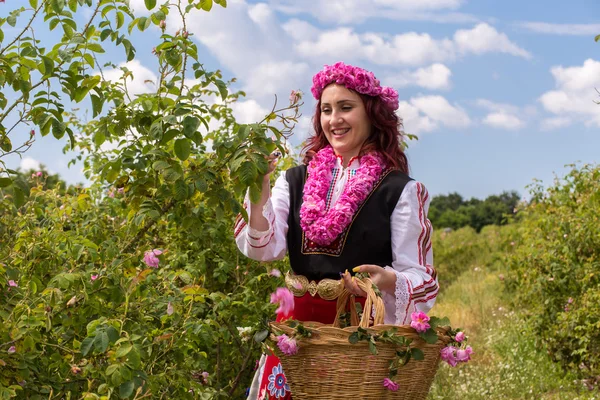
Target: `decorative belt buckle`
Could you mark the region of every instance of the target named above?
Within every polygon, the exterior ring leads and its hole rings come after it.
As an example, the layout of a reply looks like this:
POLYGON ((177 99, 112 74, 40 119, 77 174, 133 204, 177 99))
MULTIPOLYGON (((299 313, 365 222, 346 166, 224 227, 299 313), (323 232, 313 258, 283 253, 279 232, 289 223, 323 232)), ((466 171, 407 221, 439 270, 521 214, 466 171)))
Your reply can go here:
POLYGON ((314 281, 310 281, 307 286, 306 289, 310 294, 313 298, 315 295, 318 291, 318 284, 314 281))

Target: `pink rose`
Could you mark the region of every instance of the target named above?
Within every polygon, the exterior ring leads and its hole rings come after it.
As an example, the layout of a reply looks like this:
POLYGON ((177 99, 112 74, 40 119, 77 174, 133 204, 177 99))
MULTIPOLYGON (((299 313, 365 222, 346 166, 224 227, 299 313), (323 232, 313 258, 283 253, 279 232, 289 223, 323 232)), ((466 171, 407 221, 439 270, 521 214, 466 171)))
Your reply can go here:
POLYGON ((298 346, 295 339, 291 338, 284 334, 277 337, 277 345, 280 350, 286 355, 293 355, 297 354, 298 350, 298 346))
POLYGON ((398 391, 399 385, 390 379, 389 378, 385 378, 383 381, 383 386, 387 389, 394 392, 398 391))
POLYGON ((92 282, 98 279, 99 275, 97 274, 92 274, 90 278, 92 282))
POLYGON ((281 272, 277 269, 273 269, 269 272, 269 276, 270 275, 274 277, 278 277, 277 278, 281 277, 281 272))
POLYGON ((14 345, 12 346, 7 350, 8 354, 14 354, 16 352, 16 348, 14 345))
POLYGON ((18 284, 13 280, 9 280, 8 283, 9 287, 18 287, 18 284))
POLYGON ((460 362, 466 362, 470 360, 471 359, 472 349, 469 345, 464 349, 460 349, 456 351, 456 360, 460 362))
POLYGON ((455 352, 456 348, 452 346, 448 346, 443 348, 440 352, 441 355, 441 359, 445 361, 450 365, 454 367, 457 363, 455 352))
POLYGON ((426 331, 430 328, 430 326, 427 322, 431 319, 423 312, 415 312, 411 314, 411 327, 413 327, 417 332, 422 333, 426 331))
POLYGON ((159 265, 159 260, 158 256, 162 254, 162 251, 157 249, 153 249, 155 250, 149 250, 145 252, 143 261, 146 265, 150 267, 157 268, 159 265))
POLYGON ((460 343, 465 339, 465 335, 463 331, 459 332, 455 335, 455 340, 460 343))
POLYGON ((285 317, 289 316, 294 309, 294 297, 292 293, 286 288, 277 288, 275 292, 271 294, 270 302, 273 304, 280 304, 276 311, 277 314, 281 314, 284 318, 285 317))

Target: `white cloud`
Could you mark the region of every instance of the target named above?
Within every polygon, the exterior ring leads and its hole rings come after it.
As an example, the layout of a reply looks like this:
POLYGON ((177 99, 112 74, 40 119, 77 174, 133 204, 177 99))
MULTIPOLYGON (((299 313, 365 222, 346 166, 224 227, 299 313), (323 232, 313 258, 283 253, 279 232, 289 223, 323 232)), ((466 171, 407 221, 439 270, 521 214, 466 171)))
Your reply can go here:
POLYGON ((120 68, 123 67, 128 69, 133 74, 127 77, 126 81, 128 93, 132 95, 148 93, 156 90, 157 78, 153 71, 142 65, 139 60, 132 60, 134 61, 119 64, 119 68, 106 70, 103 71, 103 75, 106 80, 114 82, 121 81, 124 73, 120 68))
POLYGON ((386 84, 390 86, 396 86, 401 87, 414 85, 433 90, 438 89, 449 89, 451 85, 450 80, 452 73, 450 69, 443 64, 436 63, 424 68, 420 68, 415 71, 403 71, 396 75, 386 78, 386 84))
POLYGON ((256 101, 251 99, 252 100, 239 101, 231 103, 231 107, 233 114, 236 119, 237 123, 243 124, 254 123, 262 120, 270 111, 263 107, 256 101))
POLYGON ((566 127, 572 124, 572 119, 567 117, 555 117, 551 118, 547 118, 542 120, 540 128, 546 131, 553 130, 566 127))
POLYGON ((489 114, 483 119, 483 123, 491 127, 512 130, 518 129, 524 126, 524 122, 520 120, 517 116, 513 115, 503 112, 494 112, 489 114))
POLYGON ((457 105, 451 105, 444 97, 437 95, 430 96, 422 96, 415 98, 411 98, 410 102, 420 110, 424 114, 436 122, 452 128, 463 128, 468 126, 471 124, 471 120, 465 111, 457 105))
MULTIPOLYGON (((264 3, 249 5, 243 0, 233 0, 228 3, 227 10, 217 6, 209 13, 194 10, 188 17, 187 25, 190 32, 216 56, 220 64, 230 71, 246 85, 243 89, 248 92, 249 97, 271 97, 276 90, 288 91, 298 86, 301 73, 293 67, 306 68, 302 62, 294 62, 293 43, 292 38, 281 25, 271 7, 264 3), (281 87, 276 83, 264 85, 275 81, 288 83, 281 87), (266 76, 265 70, 275 74, 270 77, 266 76)), ((176 25, 177 16, 170 16, 176 25)))
POLYGON ((545 34, 562 35, 570 35, 593 36, 597 35, 600 31, 600 24, 563 24, 540 22, 523 22, 518 25, 532 32, 545 34))
POLYGON ((505 53, 529 59, 531 54, 509 40, 505 34, 499 32, 488 24, 482 23, 469 30, 458 30, 452 39, 447 38, 435 39, 426 33, 409 32, 392 36, 370 32, 358 34, 350 28, 344 27, 321 32, 316 39, 307 39, 299 42, 296 46, 297 52, 305 58, 335 60, 341 59, 366 61, 381 65, 410 65, 414 66, 423 65, 427 63, 449 61, 468 54, 505 53))
POLYGON ((528 59, 532 57, 530 53, 515 44, 509 40, 506 34, 498 32, 495 28, 485 23, 481 23, 469 30, 458 30, 454 35, 454 41, 460 53, 465 54, 471 53, 476 54, 481 54, 493 52, 507 53, 516 56, 522 57, 528 59))
POLYGON ((417 107, 405 101, 401 101, 397 113, 402 118, 403 124, 403 130, 408 133, 417 135, 422 133, 434 131, 439 126, 431 118, 421 113, 417 107))
POLYGON ((293 135, 294 142, 301 143, 311 136, 314 135, 314 131, 312 123, 312 118, 307 116, 301 116, 298 120, 298 122, 293 130, 294 136, 293 135))
MULTIPOLYGON (((488 114, 484 118, 482 122, 486 125, 490 126, 494 128, 513 130, 519 129, 525 126, 525 122, 520 116, 523 112, 516 106, 510 104, 494 102, 486 99, 478 99, 476 103, 479 106, 488 110, 488 114)), ((530 106, 525 112, 525 114, 531 114, 532 110, 530 106)))
POLYGON ((21 160, 21 161, 19 166, 22 171, 37 170, 35 171, 40 170, 41 164, 40 166, 40 162, 30 157, 26 157, 21 160))
POLYGON ((600 126, 600 105, 596 104, 598 98, 598 94, 595 89, 600 87, 600 62, 592 59, 587 59, 582 66, 575 66, 569 67, 557 66, 552 68, 551 72, 555 80, 556 88, 541 95, 539 100, 545 109, 558 117, 569 118, 577 118, 589 125, 593 125, 600 126))
POLYGON ((397 114, 403 119, 404 130, 409 133, 416 134, 434 131, 441 126, 452 128, 465 128, 472 124, 468 115, 462 108, 457 105, 451 105, 443 96, 421 96, 412 98, 407 102, 401 100, 397 114))
POLYGON ((292 19, 281 25, 288 35, 289 35, 295 40, 299 41, 302 40, 313 40, 317 38, 319 34, 319 29, 307 22, 302 20, 296 19, 292 19))
MULTIPOLYGON (((296 63, 289 61, 271 62, 260 64, 251 70, 251 79, 248 80, 245 87, 247 91, 254 93, 259 93, 272 95, 287 89, 287 95, 293 89, 298 89, 300 82, 310 75, 309 66, 305 63, 296 63)), ((288 101, 286 96, 283 101, 288 101)))
POLYGON ((290 15, 309 14, 322 22, 339 24, 360 23, 370 18, 383 18, 395 20, 414 21, 432 21, 444 23, 457 23, 474 22, 478 20, 475 16, 454 11, 466 2, 462 0, 338 0, 329 0, 325 1, 319 0, 270 0, 270 4, 279 11, 290 15))

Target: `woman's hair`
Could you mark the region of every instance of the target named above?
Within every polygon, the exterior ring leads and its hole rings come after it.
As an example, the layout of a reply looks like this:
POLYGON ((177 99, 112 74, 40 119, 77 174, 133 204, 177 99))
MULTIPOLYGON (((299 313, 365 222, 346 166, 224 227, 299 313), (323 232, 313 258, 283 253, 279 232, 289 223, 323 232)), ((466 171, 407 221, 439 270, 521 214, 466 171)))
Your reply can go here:
MULTIPOLYGON (((402 122, 397 114, 384 105, 380 97, 374 97, 353 91, 360 96, 365 107, 366 113, 371 123, 371 133, 361 148, 360 155, 373 151, 377 151, 383 155, 389 166, 397 169, 408 175, 409 170, 408 161, 400 143, 402 122)), ((321 116, 321 103, 319 99, 316 106, 315 113, 313 117, 314 136, 309 138, 306 145, 303 149, 304 154, 304 163, 308 164, 314 155, 329 144, 322 128, 320 120, 321 116)))

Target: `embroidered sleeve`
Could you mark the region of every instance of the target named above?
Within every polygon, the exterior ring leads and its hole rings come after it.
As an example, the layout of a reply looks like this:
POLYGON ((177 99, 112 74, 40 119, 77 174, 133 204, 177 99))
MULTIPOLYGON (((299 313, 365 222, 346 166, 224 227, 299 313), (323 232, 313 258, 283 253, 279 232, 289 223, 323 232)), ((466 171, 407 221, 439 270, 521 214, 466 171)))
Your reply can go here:
POLYGON ((434 304, 438 291, 438 284, 436 272, 433 266, 433 256, 431 243, 432 227, 427 215, 430 199, 426 188, 419 182, 411 181, 406 186, 391 216, 392 244, 393 261, 392 266, 387 268, 393 269, 396 274, 396 284, 395 293, 384 293, 384 301, 386 308, 386 323, 392 323, 402 325, 410 322, 410 313, 417 311, 428 312, 434 304))
MULTIPOLYGON (((258 231, 250 227, 240 214, 238 216, 234 228, 235 239, 238 247, 243 254, 250 258, 261 261, 270 261, 283 258, 286 254, 287 246, 286 236, 288 227, 287 222, 289 211, 289 190, 287 181, 284 172, 278 178, 273 188, 269 199, 263 209, 263 216, 267 219, 269 226, 266 231, 258 231)), ((250 219, 251 214, 250 201, 247 194, 243 205, 250 219)))

